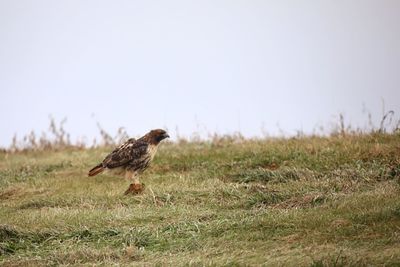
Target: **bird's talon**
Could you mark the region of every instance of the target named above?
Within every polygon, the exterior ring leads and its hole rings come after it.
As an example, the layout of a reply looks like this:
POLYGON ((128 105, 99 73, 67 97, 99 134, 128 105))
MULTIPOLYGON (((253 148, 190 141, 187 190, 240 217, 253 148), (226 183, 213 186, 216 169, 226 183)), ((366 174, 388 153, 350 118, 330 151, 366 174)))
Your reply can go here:
POLYGON ((125 191, 124 195, 132 194, 134 195, 142 193, 144 190, 144 185, 140 184, 130 184, 129 188, 125 191))

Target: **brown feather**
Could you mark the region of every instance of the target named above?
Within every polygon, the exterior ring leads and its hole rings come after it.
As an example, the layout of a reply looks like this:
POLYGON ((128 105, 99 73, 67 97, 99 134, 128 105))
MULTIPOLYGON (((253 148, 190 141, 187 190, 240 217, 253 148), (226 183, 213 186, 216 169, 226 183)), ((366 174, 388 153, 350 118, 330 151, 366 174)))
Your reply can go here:
POLYGON ((136 174, 140 174, 148 168, 157 150, 159 143, 164 139, 170 137, 163 129, 154 129, 145 135, 137 140, 131 138, 108 154, 102 162, 90 170, 88 176, 94 176, 106 170, 118 170, 118 173, 122 174, 128 171, 133 172, 136 174))
POLYGON ((104 171, 104 166, 103 168, 102 164, 100 164, 90 170, 88 174, 88 176, 94 176, 104 171))

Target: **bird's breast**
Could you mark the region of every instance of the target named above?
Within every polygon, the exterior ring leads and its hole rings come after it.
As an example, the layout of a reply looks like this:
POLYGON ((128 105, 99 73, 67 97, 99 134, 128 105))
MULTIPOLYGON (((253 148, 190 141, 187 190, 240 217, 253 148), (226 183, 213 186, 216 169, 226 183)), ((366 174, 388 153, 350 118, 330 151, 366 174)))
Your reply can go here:
POLYGON ((147 149, 147 151, 150 157, 150 160, 154 160, 153 159, 157 151, 158 146, 156 145, 149 145, 147 149))

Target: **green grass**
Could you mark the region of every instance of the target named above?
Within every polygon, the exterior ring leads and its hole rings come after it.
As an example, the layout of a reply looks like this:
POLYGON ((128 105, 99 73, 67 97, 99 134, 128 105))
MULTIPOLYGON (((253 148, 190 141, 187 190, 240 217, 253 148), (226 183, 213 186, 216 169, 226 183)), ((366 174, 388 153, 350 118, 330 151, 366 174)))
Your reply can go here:
POLYGON ((105 156, 110 149, 67 150, 42 152, 29 151, 12 154, 0 153, 0 266, 38 265, 109 265, 249 266, 400 266, 400 134, 373 134, 361 136, 237 141, 233 140, 205 143, 162 144, 151 168, 140 179, 147 185, 144 194, 137 196, 122 196, 129 183, 123 179, 106 174, 87 178, 87 171, 105 156))

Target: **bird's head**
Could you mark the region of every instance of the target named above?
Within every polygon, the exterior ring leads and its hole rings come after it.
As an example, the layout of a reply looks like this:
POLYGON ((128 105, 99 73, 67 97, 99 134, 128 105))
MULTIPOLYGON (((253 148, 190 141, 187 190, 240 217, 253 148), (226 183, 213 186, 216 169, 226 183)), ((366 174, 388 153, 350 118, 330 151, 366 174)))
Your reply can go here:
POLYGON ((150 143, 155 144, 157 144, 163 140, 170 137, 165 130, 159 129, 151 130, 151 131, 145 135, 146 140, 150 143))

